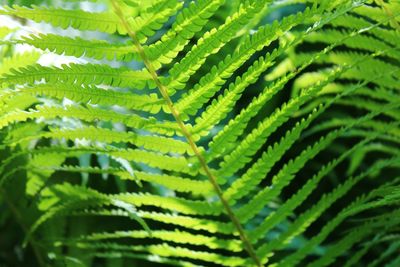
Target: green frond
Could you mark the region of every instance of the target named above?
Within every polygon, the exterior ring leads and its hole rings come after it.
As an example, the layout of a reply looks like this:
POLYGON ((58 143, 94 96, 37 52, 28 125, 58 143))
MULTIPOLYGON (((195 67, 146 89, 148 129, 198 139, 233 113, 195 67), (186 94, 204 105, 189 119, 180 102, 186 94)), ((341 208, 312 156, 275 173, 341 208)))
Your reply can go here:
MULTIPOLYGON (((386 16, 391 15, 391 16, 400 14, 400 9, 398 4, 390 4, 387 6, 380 6, 376 7, 370 6, 361 6, 356 9, 355 12, 357 14, 368 17, 378 22, 383 20, 386 16), (389 8, 391 14, 388 14, 386 8, 389 8)), ((400 19, 395 17, 392 19, 384 24, 393 27, 396 25, 392 25, 393 21, 393 20, 398 21, 400 19)))
POLYGON ((220 133, 217 134, 209 144, 209 153, 207 156, 209 160, 211 160, 222 153, 227 151, 227 147, 222 145, 225 141, 228 144, 234 142, 242 133, 250 119, 255 116, 267 101, 273 97, 273 95, 283 88, 283 86, 290 78, 286 77, 275 83, 270 87, 265 88, 263 92, 257 97, 253 98, 250 104, 244 109, 233 119, 229 121, 229 122, 220 133))
POLYGON ((241 258, 237 257, 227 257, 219 254, 201 251, 194 251, 183 247, 177 246, 172 246, 165 243, 156 245, 147 245, 149 246, 141 245, 132 246, 126 245, 121 245, 117 243, 107 242, 109 243, 94 243, 78 242, 80 243, 70 244, 77 247, 81 249, 86 249, 90 250, 94 249, 98 249, 114 251, 124 251, 147 252, 151 253, 165 257, 180 257, 204 261, 219 264, 223 266, 243 266, 245 261, 241 258))
POLYGON ((177 153, 182 154, 187 153, 191 155, 193 153, 188 144, 181 141, 166 137, 151 135, 141 135, 131 132, 121 132, 108 129, 90 126, 77 129, 63 129, 51 128, 49 132, 43 132, 36 135, 26 136, 19 139, 15 139, 11 138, 4 141, 4 145, 14 146, 19 143, 25 141, 43 138, 62 139, 71 140, 82 139, 91 140, 94 142, 116 143, 121 142, 127 142, 146 149, 167 153, 177 153), (160 144, 164 144, 161 147, 160 144))
POLYGON ((39 209, 47 211, 32 225, 27 234, 26 240, 29 240, 30 236, 45 222, 57 216, 68 214, 72 211, 91 207, 114 206, 125 210, 130 213, 130 218, 137 220, 148 232, 149 230, 145 222, 141 218, 137 216, 135 208, 128 203, 123 201, 101 193, 95 190, 77 186, 73 186, 66 183, 64 184, 60 184, 43 190, 41 194, 42 198, 38 206, 39 209))
POLYGON ((83 56, 100 60, 100 59, 130 61, 137 58, 137 53, 136 49, 133 45, 128 43, 124 44, 113 44, 103 40, 89 40, 78 37, 73 38, 66 36, 62 36, 54 34, 46 34, 40 33, 36 35, 32 34, 28 36, 24 36, 19 40, 14 41, 23 44, 28 44, 44 51, 48 50, 57 54, 78 57, 78 58, 83 56))
POLYGON ((144 194, 124 193, 126 194, 115 195, 114 198, 120 200, 138 207, 145 206, 153 206, 169 210, 178 212, 182 214, 193 215, 218 215, 221 211, 220 207, 211 204, 204 201, 188 200, 184 198, 172 197, 167 197, 150 194, 144 194))
MULTIPOLYGON (((135 172, 133 178, 133 179, 137 179, 141 181, 152 182, 152 183, 162 185, 172 190, 179 192, 187 192, 195 194, 206 195, 213 194, 213 189, 210 184, 206 181, 201 181, 169 175, 163 175, 155 174, 140 172, 135 172)), ((122 179, 132 179, 132 177, 129 173, 125 172, 126 173, 118 173, 122 179)))
MULTIPOLYGON (((34 174, 37 170, 45 172, 49 176, 56 171, 70 172, 87 173, 110 174, 114 175, 122 180, 132 180, 138 182, 150 182, 154 184, 160 185, 177 192, 184 192, 208 196, 213 194, 213 190, 210 184, 206 181, 199 181, 187 178, 169 175, 135 171, 131 173, 118 168, 110 169, 112 168, 104 169, 93 167, 66 166, 64 165, 59 167, 51 162, 47 162, 44 164, 39 165, 32 161, 28 167, 32 169, 34 174)), ((175 171, 173 168, 176 164, 168 166, 162 163, 160 169, 175 171)), ((136 162, 145 162, 145 160, 140 159, 135 159, 136 162)), ((49 156, 49 154, 41 154, 41 156, 49 156)), ((42 174, 40 174, 41 180, 44 178, 42 174)), ((28 182, 28 188, 32 188, 28 182)), ((39 185, 34 188, 40 189, 39 185)), ((150 154, 144 154, 148 157, 150 154)), ((32 181, 37 184, 39 182, 32 181)), ((64 159, 62 156, 62 162, 64 159)), ((42 181, 41 185, 43 185, 42 181)))
POLYGON ((277 109, 272 115, 261 121, 257 127, 248 135, 244 139, 230 154, 224 157, 224 161, 220 164, 220 175, 228 176, 234 173, 245 165, 252 158, 250 158, 263 144, 265 139, 277 129, 282 124, 288 120, 290 115, 294 113, 300 106, 304 102, 315 94, 328 83, 340 75, 343 71, 341 68, 329 74, 331 75, 324 81, 310 88, 297 98, 293 98, 287 104, 283 105, 281 109, 277 109))
POLYGON ((8 27, 2 26, 0 28, 0 37, 2 37, 3 38, 12 33, 16 30, 8 27))
POLYGON ((115 105, 131 109, 149 112, 155 114, 159 112, 164 104, 164 100, 158 98, 157 94, 153 93, 144 95, 141 95, 109 89, 103 89, 93 85, 87 86, 69 85, 61 83, 48 83, 44 84, 38 84, 30 86, 24 86, 8 92, 3 92, 2 99, 11 98, 18 94, 21 95, 27 94, 27 95, 52 97, 61 100, 66 98, 78 102, 96 105, 111 106, 115 105))
POLYGON ((195 33, 200 31, 208 20, 218 9, 224 2, 224 0, 200 0, 195 2, 192 2, 178 14, 174 23, 169 31, 162 36, 161 40, 145 48, 146 50, 146 54, 157 68, 162 64, 170 63, 176 56, 184 48, 195 33))
MULTIPOLYGON (((346 15, 339 17, 333 21, 332 20, 332 25, 336 27, 343 27, 353 29, 361 30, 361 29, 370 27, 370 23, 366 20, 360 17, 358 17, 348 14, 347 13, 346 15)), ((381 39, 390 44, 398 47, 398 42, 397 44, 396 39, 400 37, 399 36, 398 32, 394 31, 391 31, 384 28, 375 28, 370 30, 371 34, 372 34, 380 39, 381 39)))
POLYGON ((33 51, 28 51, 30 52, 26 52, 19 54, 14 54, 10 57, 4 57, 1 62, 0 69, 0 75, 2 76, 6 74, 10 74, 12 69, 16 69, 30 65, 34 64, 37 62, 41 55, 40 53, 33 51))
POLYGON ((249 84, 256 82, 258 77, 267 67, 271 66, 273 62, 268 61, 264 61, 264 58, 259 59, 261 60, 255 62, 255 64, 249 68, 248 72, 245 73, 242 78, 238 77, 234 83, 230 84, 228 89, 224 93, 211 103, 203 113, 196 119, 195 124, 193 128, 193 133, 197 133, 201 135, 206 135, 212 127, 223 119, 231 111, 235 104, 239 99, 242 93, 249 84))
MULTIPOLYGON (((200 79, 199 83, 182 97, 176 104, 176 108, 182 112, 192 115, 194 115, 202 105, 208 101, 221 87, 228 78, 254 53, 262 49, 281 36, 291 28, 301 23, 307 22, 307 18, 311 18, 313 15, 318 13, 316 8, 311 9, 306 9, 304 12, 284 18, 282 22, 260 27, 257 32, 250 37, 245 39, 243 43, 236 52, 235 50, 233 55, 228 55, 223 61, 219 63, 217 67, 212 68, 210 73, 200 79)), ((265 55, 265 58, 261 57, 258 62, 255 62, 242 77, 242 81, 252 76, 252 80, 242 87, 244 87, 251 83, 254 83, 258 76, 268 68, 273 61, 282 51, 274 51, 274 53, 265 55)))
POLYGON ((146 212, 140 211, 139 214, 143 218, 153 220, 166 223, 175 225, 186 228, 200 231, 201 230, 213 233, 227 234, 228 235, 233 233, 234 229, 232 224, 219 221, 220 220, 212 219, 213 220, 175 214, 151 212, 146 212))
POLYGON ((238 199, 250 193, 251 190, 268 174, 270 170, 273 166, 283 155, 291 146, 300 135, 302 130, 308 126, 311 122, 321 111, 321 109, 319 109, 310 114, 306 119, 296 123, 296 125, 282 137, 280 141, 271 146, 267 149, 256 163, 252 165, 242 177, 233 182, 231 186, 226 190, 225 195, 228 200, 233 203, 238 199))
POLYGON ((312 145, 301 152, 294 160, 290 160, 287 164, 283 166, 280 170, 272 179, 272 185, 261 190, 246 204, 238 209, 237 213, 244 223, 258 213, 266 203, 281 193, 282 189, 288 185, 295 177, 295 174, 304 166, 306 162, 317 155, 321 151, 342 134, 343 134, 354 125, 363 121, 372 116, 377 116, 373 113, 371 113, 363 117, 362 117, 352 124, 346 125, 346 127, 331 132, 312 145))
MULTIPOLYGON (((182 215, 178 215, 175 213, 158 212, 154 212, 138 211, 138 215, 142 218, 155 221, 195 230, 199 230, 206 231, 211 233, 232 234, 233 229, 231 224, 226 223, 216 220, 212 220, 182 215)), ((129 217, 128 213, 122 210, 117 210, 85 210, 81 212, 74 212, 70 215, 77 215, 81 216, 88 215, 102 216, 117 217, 129 217)))
MULTIPOLYGON (((105 155, 117 159, 121 158, 122 159, 138 163, 144 163, 151 167, 169 171, 177 171, 190 174, 191 171, 185 158, 181 157, 172 157, 144 150, 122 149, 117 149, 107 148, 107 150, 98 148, 84 147, 78 149, 58 147, 52 147, 52 149, 36 149, 31 152, 32 155, 37 155, 50 156, 56 153, 70 157, 78 157, 90 153, 98 155, 105 155)), ((59 167, 50 165, 50 169, 67 171, 101 173, 101 172, 114 174, 126 179, 130 178, 134 178, 146 181, 151 180, 158 183, 167 184, 176 184, 176 180, 186 181, 182 178, 165 175, 165 180, 164 175, 138 172, 134 175, 124 172, 120 172, 120 169, 115 170, 109 169, 108 170, 95 168, 83 168, 68 166, 59 167)), ((193 181, 194 184, 198 184, 198 188, 192 190, 193 191, 206 193, 205 188, 209 188, 209 185, 200 181, 193 181)), ((31 162, 28 166, 35 167, 35 163, 31 162)), ((37 168, 43 169, 43 167, 38 163, 37 168)), ((186 187, 181 189, 187 191, 189 187, 186 187)))
MULTIPOLYGON (((353 178, 347 180, 336 188, 330 193, 325 195, 312 207, 298 217, 284 234, 270 243, 261 246, 258 251, 261 255, 268 255, 272 249, 278 249, 291 240, 295 236, 299 234, 312 224, 312 222, 316 220, 321 213, 325 210, 336 200, 341 197, 351 189, 357 182, 377 169, 383 168, 394 163, 394 158, 377 164, 368 169, 369 170, 353 178)), ((306 252, 323 240, 337 225, 345 219, 345 214, 343 211, 333 219, 323 228, 321 232, 304 246, 293 254, 287 257, 282 263, 293 265, 295 260, 297 263, 301 258, 306 256, 306 252)), ((350 209, 351 207, 359 205, 363 198, 356 200, 345 209, 350 209)), ((266 261, 267 257, 263 260, 266 261)))
MULTIPOLYGON (((247 107, 241 111, 239 115, 238 115, 227 124, 221 132, 217 134, 209 144, 210 148, 208 158, 211 159, 228 149, 220 143, 224 142, 229 143, 235 141, 245 128, 247 123, 254 117, 268 100, 269 100, 282 89, 284 85, 290 81, 297 73, 306 68, 316 61, 322 56, 336 46, 341 44, 346 38, 339 40, 315 55, 307 61, 305 60, 301 66, 296 69, 298 70, 287 73, 269 87, 265 88, 263 92, 258 97, 253 99, 247 107)), ((276 56, 280 54, 276 50, 272 55, 276 56)), ((292 42, 294 43, 303 39, 301 38, 292 42)), ((325 74, 324 78, 328 78, 325 74)), ((287 49, 284 46, 283 49, 287 49)))
POLYGON ((126 30, 114 13, 110 12, 103 12, 93 13, 80 10, 70 10, 55 8, 50 8, 35 6, 34 5, 29 8, 22 6, 14 5, 11 7, 5 6, 3 10, 0 11, 0 15, 8 15, 31 20, 35 22, 45 22, 57 27, 64 29, 70 27, 81 30, 101 31, 103 32, 112 34, 117 32, 121 34, 126 34, 126 30))
MULTIPOLYGON (((167 170, 189 174, 194 173, 190 166, 189 160, 184 157, 173 156, 169 156, 161 154, 148 151, 127 149, 123 150, 119 149, 119 150, 107 152, 110 156, 123 158, 123 159, 146 163, 148 165, 152 167, 167 170)), ((200 191, 207 187, 204 182, 198 181, 200 191)), ((160 180, 169 180, 166 178, 160 178, 160 180)), ((156 174, 153 178, 157 177, 156 174)), ((171 179, 173 180, 173 176, 171 179)))
POLYGON ((330 162, 322 167, 316 174, 303 185, 303 187, 284 203, 280 209, 266 217, 264 221, 255 229, 249 234, 250 238, 255 242, 264 236, 266 232, 270 231, 272 229, 281 221, 291 214, 297 206, 301 205, 303 202, 315 189, 320 181, 331 171, 339 164, 352 154, 362 149, 367 141, 362 141, 354 146, 339 157, 330 162))
MULTIPOLYGON (((365 50, 370 52, 381 51, 388 51, 386 54, 390 57, 394 58, 398 58, 400 52, 393 50, 391 46, 386 43, 386 42, 379 39, 364 35, 359 35, 345 40, 343 44, 350 48, 355 49, 365 50)), ((308 42, 333 43, 339 39, 343 39, 350 34, 350 31, 344 31, 336 30, 330 29, 332 30, 327 30, 323 31, 315 32, 305 39, 308 42)), ((370 31, 373 32, 373 30, 370 31)))
POLYGON ((228 42, 235 37, 235 33, 245 25, 253 15, 257 13, 262 3, 260 2, 254 2, 248 1, 243 4, 236 13, 229 17, 227 19, 224 24, 217 29, 214 29, 204 34, 202 38, 198 42, 184 58, 173 66, 169 72, 170 76, 165 83, 168 85, 169 93, 173 93, 177 89, 184 89, 184 84, 189 78, 205 61, 208 56, 216 53, 228 42))
POLYGON ((137 34, 138 39, 143 43, 147 40, 147 37, 153 36, 156 30, 159 30, 168 19, 172 16, 183 6, 183 2, 175 0, 163 0, 161 1, 156 1, 150 4, 150 6, 141 11, 139 16, 132 18, 128 21, 137 34))
MULTIPOLYGON (((193 94, 187 96, 189 102, 183 100, 182 98, 177 104, 178 108, 181 104, 186 108, 185 112, 192 114, 197 110, 192 108, 192 105, 198 105, 198 100, 203 101, 204 96, 203 94, 217 91, 219 87, 218 86, 213 88, 209 85, 214 85, 213 80, 207 78, 212 75, 220 75, 223 77, 214 77, 216 84, 217 86, 223 78, 229 78, 224 75, 232 75, 233 71, 235 70, 256 51, 260 50, 265 46, 269 45, 272 41, 281 36, 293 27, 301 23, 306 23, 315 19, 313 17, 321 12, 321 9, 314 5, 312 8, 307 8, 302 12, 286 17, 280 22, 275 21, 272 25, 267 25, 264 27, 260 27, 251 37, 244 40, 244 42, 235 53, 231 56, 226 57, 224 61, 218 65, 218 70, 221 72, 217 72, 217 69, 213 68, 208 76, 202 78, 197 86, 201 85, 203 88, 195 88, 189 92, 193 94), (202 80, 205 83, 201 84, 202 80), (193 100, 194 96, 197 99, 193 100)), ((298 40, 294 41, 289 45, 283 48, 287 49, 304 38, 305 35, 321 27, 326 23, 335 18, 336 13, 334 13, 329 16, 321 23, 315 25, 302 35, 298 36, 298 40)), ((335 12, 342 14, 351 10, 355 6, 345 6, 335 12)), ((274 54, 265 56, 271 61, 279 55, 282 51, 278 53, 274 50, 274 54)))
MULTIPOLYGON (((395 163, 400 158, 391 158, 393 159, 385 160, 381 161, 369 168, 368 171, 361 174, 353 179, 348 180, 339 187, 334 190, 331 195, 327 195, 323 198, 319 202, 300 217, 299 216, 298 222, 302 221, 302 225, 296 229, 304 229, 303 227, 311 224, 310 218, 315 217, 330 205, 329 202, 339 197, 345 193, 357 182, 361 179, 366 176, 371 172, 375 171, 379 169, 387 167, 395 163)), ((333 229, 345 219, 349 215, 343 212, 341 213, 324 226, 320 233, 313 238, 302 248, 285 259, 283 263, 292 265, 299 261, 306 256, 308 251, 314 246, 323 241, 333 229)), ((350 209, 355 206, 360 204, 360 200, 356 201, 349 205, 346 209, 350 209)))
POLYGON ((110 240, 122 238, 128 238, 143 239, 147 238, 158 239, 171 242, 195 245, 202 245, 204 244, 208 247, 212 249, 220 249, 237 252, 242 250, 240 243, 234 240, 228 240, 220 239, 216 237, 210 237, 202 235, 194 235, 188 232, 177 230, 171 231, 155 230, 150 233, 143 231, 121 231, 110 233, 96 233, 88 236, 80 237, 77 242, 82 241, 93 241, 110 240))
MULTIPOLYGON (((44 185, 47 183, 47 179, 56 171, 49 168, 45 169, 39 170, 34 170, 30 169, 27 174, 27 183, 26 190, 27 194, 32 196, 36 195, 39 191, 43 189, 44 185)), ((30 164, 31 166, 36 164, 42 167, 50 167, 54 165, 58 165, 62 164, 65 160, 67 156, 60 154, 54 152, 50 154, 40 154, 36 155, 30 159, 30 164)))
POLYGON ((42 80, 52 83, 62 82, 66 84, 75 85, 89 85, 93 84, 98 85, 107 85, 117 87, 131 87, 135 89, 143 89, 151 77, 146 70, 139 71, 135 71, 124 68, 113 68, 107 65, 91 64, 78 64, 72 63, 68 65, 63 64, 60 68, 52 67, 47 67, 39 65, 33 65, 24 67, 17 70, 12 70, 10 74, 3 75, 0 79, 0 84, 18 84, 22 85, 27 84, 33 84, 42 80))
POLYGON ((134 114, 126 114, 115 112, 89 106, 84 107, 71 105, 66 107, 50 106, 38 106, 34 109, 30 109, 27 111, 17 110, 6 114, 0 118, 0 130, 12 123, 24 122, 28 120, 41 119, 68 118, 79 119, 88 122, 107 121, 115 123, 122 123, 128 127, 136 129, 148 130, 150 132, 173 135, 177 129, 177 126, 174 127, 173 123, 168 123, 158 122, 154 119, 147 119, 134 114))

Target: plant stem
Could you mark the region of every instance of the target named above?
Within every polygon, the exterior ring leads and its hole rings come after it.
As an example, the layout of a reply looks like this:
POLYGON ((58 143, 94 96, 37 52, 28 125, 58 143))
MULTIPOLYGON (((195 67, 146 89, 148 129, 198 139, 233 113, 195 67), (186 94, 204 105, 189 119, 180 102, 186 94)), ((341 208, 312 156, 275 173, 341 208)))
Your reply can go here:
POLYGON ((119 5, 115 0, 111 0, 113 6, 117 15, 126 29, 128 34, 129 35, 138 51, 139 55, 143 61, 153 80, 161 93, 178 125, 194 153, 198 159, 202 168, 206 174, 209 180, 217 194, 229 217, 237 230, 246 250, 257 266, 262 267, 263 265, 256 254, 254 249, 238 219, 229 205, 226 199, 224 198, 222 190, 217 181, 217 179, 208 166, 205 159, 201 153, 193 138, 180 117, 179 111, 175 108, 173 103, 168 94, 168 88, 162 84, 151 62, 146 56, 143 48, 137 38, 135 33, 131 28, 125 18, 119 5))

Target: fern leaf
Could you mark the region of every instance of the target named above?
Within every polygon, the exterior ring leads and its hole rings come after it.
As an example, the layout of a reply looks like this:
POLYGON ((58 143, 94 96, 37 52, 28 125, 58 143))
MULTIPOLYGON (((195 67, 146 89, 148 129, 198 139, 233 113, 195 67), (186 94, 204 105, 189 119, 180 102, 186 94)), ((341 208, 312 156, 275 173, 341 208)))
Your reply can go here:
POLYGON ((311 147, 309 147, 301 152, 301 154, 287 164, 273 177, 272 181, 273 187, 268 187, 262 190, 244 206, 241 207, 237 212, 239 216, 243 221, 247 221, 252 217, 262 208, 263 204, 272 199, 275 195, 279 194, 284 187, 294 178, 294 174, 303 167, 306 162, 311 158, 312 158, 331 142, 349 129, 351 129, 355 125, 379 114, 381 112, 376 112, 374 113, 370 113, 358 119, 355 124, 349 125, 336 131, 333 131, 321 139, 311 147))
MULTIPOLYGON (((211 233, 232 234, 233 228, 231 224, 225 223, 215 219, 211 220, 202 218, 198 218, 190 216, 178 215, 174 213, 170 214, 165 212, 154 212, 138 211, 138 215, 143 218, 149 220, 165 223, 194 230, 201 230, 206 231, 211 233)), ((121 210, 106 210, 85 210, 82 212, 74 212, 70 215, 78 215, 80 216, 85 215, 108 216, 117 216, 130 217, 125 211, 121 210)))
POLYGON ((139 207, 144 206, 153 206, 178 212, 183 214, 194 215, 216 215, 220 213, 221 209, 204 201, 187 200, 187 199, 175 197, 164 197, 156 195, 148 194, 139 194, 131 193, 129 194, 122 194, 114 196, 114 198, 139 207))
MULTIPOLYGON (((163 170, 181 172, 187 174, 193 174, 193 170, 189 167, 190 165, 187 159, 183 157, 163 155, 163 154, 137 149, 124 149, 108 146, 104 147, 86 146, 73 147, 57 146, 53 146, 49 147, 39 147, 25 153, 20 154, 40 155, 44 158, 53 154, 62 155, 66 157, 78 157, 86 154, 105 155, 112 158, 121 158, 138 163, 143 163, 151 167, 163 170)), ((12 162, 12 158, 6 160, 12 162)), ((204 188, 207 186, 201 186, 199 188, 204 188)), ((200 184, 204 184, 200 180, 200 184)))
POLYGON ((165 0, 161 1, 156 1, 150 4, 150 6, 141 11, 140 16, 128 21, 137 34, 138 32, 137 36, 141 43, 145 42, 149 36, 153 36, 156 30, 162 27, 164 23, 182 7, 183 3, 176 0, 165 0))
POLYGON ((359 143, 354 146, 344 154, 332 161, 322 167, 319 172, 309 179, 305 185, 288 200, 284 203, 280 209, 273 213, 268 216, 260 225, 249 234, 250 237, 254 242, 263 237, 265 233, 269 231, 287 216, 289 216, 294 209, 304 201, 312 192, 317 186, 321 179, 330 172, 334 168, 348 157, 353 153, 363 148, 363 146, 370 140, 368 139, 359 143))
POLYGON ((268 173, 276 161, 280 159, 283 155, 300 135, 302 130, 308 126, 311 122, 321 111, 321 109, 317 111, 316 110, 308 116, 306 120, 302 120, 299 122, 289 131, 286 134, 279 142, 268 148, 256 163, 252 165, 250 169, 244 174, 242 178, 235 180, 225 193, 226 198, 232 203, 236 200, 248 194, 268 173))
POLYGON ((172 27, 161 39, 161 40, 146 48, 146 54, 155 66, 159 67, 161 63, 166 64, 171 62, 176 56, 186 45, 196 32, 200 31, 206 22, 208 18, 212 16, 216 11, 224 2, 224 0, 200 0, 195 2, 191 2, 188 7, 184 8, 181 13, 179 13, 172 27))
MULTIPOLYGON (((306 212, 301 215, 291 226, 289 230, 282 236, 278 242, 282 245, 282 242, 286 242, 295 235, 304 230, 311 224, 311 220, 315 220, 323 211, 329 207, 330 203, 342 195, 361 179, 377 169, 383 168, 389 166, 395 162, 392 160, 388 160, 386 161, 381 161, 374 165, 365 172, 352 179, 348 180, 329 194, 322 197, 319 202, 306 212)), ((325 226, 319 234, 315 237, 305 246, 297 252, 285 259, 285 263, 295 260, 296 261, 305 256, 304 252, 308 250, 318 242, 321 242, 323 238, 325 238, 330 231, 346 218, 346 211, 363 203, 366 199, 366 196, 361 198, 357 199, 347 207, 325 226)), ((269 245, 265 245, 259 249, 265 251, 269 245)), ((277 244, 273 244, 277 246, 277 244)))
POLYGON ((134 114, 125 114, 107 111, 102 109, 96 108, 90 106, 84 107, 71 105, 65 108, 61 107, 37 106, 36 109, 31 109, 27 111, 23 111, 19 110, 6 114, 0 118, 0 129, 1 129, 12 123, 21 122, 28 120, 43 118, 48 119, 69 117, 89 122, 94 122, 99 120, 108 121, 116 123, 120 122, 129 127, 146 130, 157 133, 168 133, 173 134, 177 128, 171 123, 166 123, 164 126, 163 123, 157 123, 156 120, 146 119, 134 114), (162 129, 159 132, 158 129, 162 129))
POLYGON ((40 81, 43 79, 47 82, 56 83, 61 81, 62 82, 73 85, 78 85, 82 84, 86 85, 95 84, 101 84, 119 87, 131 87, 137 89, 143 89, 150 77, 147 71, 134 71, 123 68, 113 68, 107 65, 85 64, 76 64, 72 63, 69 65, 62 65, 61 68, 50 67, 46 67, 38 65, 34 65, 18 69, 12 71, 12 74, 7 74, 0 78, 0 84, 32 84, 40 81))
POLYGON ((12 7, 4 7, 5 9, 0 11, 0 15, 8 15, 31 20, 37 22, 44 22, 49 23, 56 27, 60 27, 63 29, 70 27, 81 30, 96 30, 108 33, 113 33, 117 32, 121 34, 126 34, 126 31, 124 27, 120 22, 117 16, 111 12, 105 12, 93 13, 80 10, 70 10, 33 6, 29 8, 22 6, 15 5, 12 7))
POLYGON ((179 63, 175 64, 169 72, 170 75, 168 79, 165 83, 168 84, 169 93, 173 93, 175 89, 182 89, 185 83, 188 79, 205 61, 208 55, 216 53, 219 49, 233 38, 235 33, 248 21, 253 14, 256 14, 261 3, 258 2, 255 4, 251 2, 247 2, 239 10, 239 11, 227 19, 225 23, 218 28, 208 32, 204 35, 192 49, 179 63))
POLYGON ((164 257, 180 257, 198 260, 215 263, 225 266, 243 266, 244 262, 243 258, 235 257, 229 257, 223 256, 219 254, 209 252, 199 251, 195 251, 182 247, 176 246, 172 246, 165 243, 157 245, 147 245, 149 246, 141 245, 133 246, 125 245, 121 245, 117 243, 92 243, 78 242, 80 243, 71 244, 72 246, 76 246, 81 249, 86 249, 90 250, 97 249, 101 249, 111 251, 128 251, 141 252, 146 251, 164 257))
POLYGON ((225 157, 223 162, 220 165, 219 173, 227 176, 232 174, 242 167, 246 163, 250 160, 249 156, 253 155, 261 146, 266 138, 278 127, 287 120, 289 115, 296 111, 297 108, 325 85, 340 75, 343 70, 338 69, 337 71, 332 73, 330 77, 322 83, 320 83, 312 87, 301 97, 292 99, 291 101, 265 120, 259 123, 258 127, 251 132, 231 154, 225 157))
MULTIPOLYGON (((135 172, 133 179, 137 179, 141 181, 152 182, 152 183, 162 185, 172 190, 179 192, 189 192, 194 194, 205 195, 213 195, 213 189, 210 184, 206 181, 199 181, 191 179, 185 178, 169 175, 165 175, 153 174, 141 172, 135 172)), ((117 173, 123 179, 132 179, 130 174, 125 172, 126 173, 117 173)))
POLYGON ((108 106, 116 105, 130 109, 146 111, 152 113, 158 113, 164 104, 164 100, 158 98, 156 94, 141 95, 130 93, 113 90, 106 90, 93 85, 87 86, 68 85, 60 83, 55 84, 49 83, 44 84, 39 84, 32 86, 25 86, 13 91, 8 95, 12 96, 18 93, 25 93, 31 95, 36 95, 52 97, 62 100, 65 98, 78 102, 108 106))
POLYGON ((145 135, 140 135, 130 132, 118 132, 104 128, 88 127, 72 130, 68 129, 58 129, 54 128, 50 129, 50 132, 43 132, 37 135, 27 136, 21 139, 17 140, 10 139, 5 141, 4 144, 13 146, 23 141, 32 140, 40 138, 67 139, 67 140, 84 139, 108 143, 119 142, 126 142, 134 144, 139 147, 144 147, 144 148, 165 153, 169 153, 169 152, 182 154, 187 153, 191 154, 193 153, 188 144, 181 141, 166 137, 145 135), (161 147, 160 144, 164 144, 161 147))
POLYGON ((242 250, 240 243, 236 242, 232 240, 226 240, 215 237, 210 237, 202 235, 194 235, 188 232, 178 230, 170 231, 155 231, 157 230, 151 232, 151 236, 147 231, 121 231, 110 233, 97 233, 92 235, 81 237, 76 242, 85 241, 97 241, 124 238, 136 238, 140 239, 149 238, 158 239, 171 242, 195 245, 201 245, 206 244, 206 246, 212 249, 220 249, 237 252, 242 250))
POLYGON ((40 53, 32 51, 28 52, 26 52, 19 54, 15 54, 10 57, 4 57, 2 60, 0 67, 0 74, 1 76, 5 74, 10 74, 11 70, 19 68, 29 66, 27 65, 35 64, 39 59, 41 55, 40 53))
POLYGON ((21 40, 17 40, 16 43, 28 44, 45 51, 46 49, 57 54, 79 57, 84 56, 100 60, 104 58, 109 60, 118 59, 116 60, 130 61, 133 59, 137 58, 137 52, 134 46, 130 44, 114 44, 101 40, 88 40, 78 37, 73 38, 66 36, 62 36, 54 34, 46 34, 40 33, 36 35, 32 34, 28 36, 21 37, 21 40))
MULTIPOLYGON (((281 23, 276 23, 262 27, 252 36, 245 39, 243 44, 232 55, 228 55, 216 68, 212 68, 210 73, 203 77, 195 87, 185 94, 181 98, 176 104, 177 109, 186 114, 194 115, 202 105, 208 101, 221 87, 226 79, 227 79, 254 53, 262 49, 296 25, 302 23, 307 22, 307 18, 310 18, 320 10, 314 8, 312 9, 307 9, 303 12, 284 18, 281 23)), ((275 51, 272 53, 260 58, 258 64, 255 62, 252 67, 241 77, 244 81, 246 75, 254 79, 268 67, 281 52, 275 51)))

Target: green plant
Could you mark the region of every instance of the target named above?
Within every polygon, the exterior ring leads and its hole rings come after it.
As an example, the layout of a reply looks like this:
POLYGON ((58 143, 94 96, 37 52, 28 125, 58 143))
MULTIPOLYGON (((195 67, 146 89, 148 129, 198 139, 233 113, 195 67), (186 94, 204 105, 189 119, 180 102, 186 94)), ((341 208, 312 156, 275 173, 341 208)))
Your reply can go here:
POLYGON ((15 220, 24 231, 22 243, 30 248, 25 260, 43 266, 138 266, 150 265, 207 266, 338 266, 399 266, 400 197, 399 177, 400 163, 400 63, 400 5, 398 1, 300 1, 148 0, 112 0, 105 2, 98 0, 90 5, 107 8, 98 14, 81 10, 79 3, 56 3, 52 6, 4 6, 0 13, 21 20, 21 29, 0 28, 2 51, 0 107, 1 112, 0 199, 8 208, 2 215, 0 222, 15 220), (13 34, 25 28, 27 21, 42 22, 51 25, 54 32, 13 34), (46 53, 68 56, 74 63, 43 66, 43 57, 46 53), (20 54, 16 46, 24 43, 38 49, 20 54), (73 28, 75 36, 59 29, 73 28), (284 15, 279 12, 292 10, 299 13, 284 15), (272 24, 265 21, 280 14, 272 24))

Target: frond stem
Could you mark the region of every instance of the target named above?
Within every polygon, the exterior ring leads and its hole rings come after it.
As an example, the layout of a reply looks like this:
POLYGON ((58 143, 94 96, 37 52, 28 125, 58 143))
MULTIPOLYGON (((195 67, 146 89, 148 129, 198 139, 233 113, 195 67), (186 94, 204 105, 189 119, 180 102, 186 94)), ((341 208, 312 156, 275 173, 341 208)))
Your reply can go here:
POLYGON ((263 265, 258 257, 241 224, 228 203, 228 201, 224 198, 222 189, 217 182, 217 179, 208 166, 205 159, 201 153, 193 138, 180 117, 179 111, 175 108, 173 103, 168 94, 168 88, 162 84, 151 61, 146 56, 143 48, 137 38, 135 33, 126 20, 119 5, 116 0, 111 0, 115 12, 126 29, 128 34, 132 40, 134 45, 137 49, 139 55, 143 61, 152 78, 159 90, 183 134, 195 155, 198 159, 202 168, 206 174, 209 180, 217 194, 230 219, 237 230, 246 250, 257 266, 262 267, 263 265))

